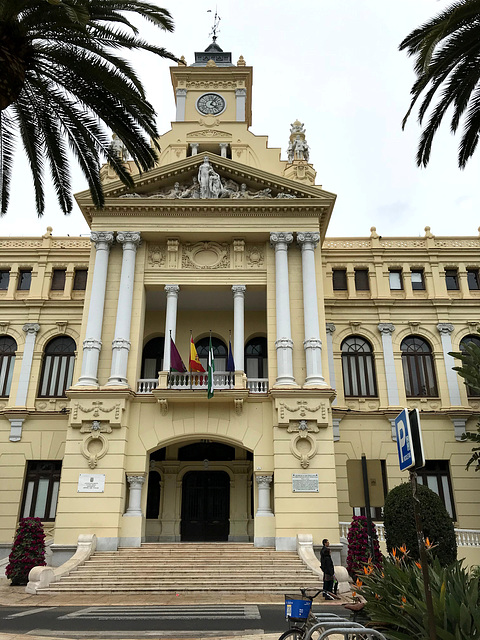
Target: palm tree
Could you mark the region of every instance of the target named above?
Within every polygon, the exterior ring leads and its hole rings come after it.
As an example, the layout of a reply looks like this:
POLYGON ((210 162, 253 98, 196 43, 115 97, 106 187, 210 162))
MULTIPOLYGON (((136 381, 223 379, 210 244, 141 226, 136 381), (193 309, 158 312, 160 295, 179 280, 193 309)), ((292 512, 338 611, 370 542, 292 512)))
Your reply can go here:
POLYGON ((163 48, 150 44, 139 37, 137 28, 129 19, 140 16, 166 32, 174 29, 169 12, 142 0, 0 0, 0 216, 7 211, 16 136, 21 138, 33 176, 37 212, 40 217, 44 211, 43 167, 48 162, 60 207, 65 214, 72 210, 72 201, 68 151, 73 152, 87 180, 95 206, 103 207, 104 199, 99 173, 101 161, 107 159, 125 185, 132 186, 133 180, 122 160, 122 154, 111 141, 111 132, 115 133, 140 171, 152 168, 157 158, 158 143, 154 109, 146 99, 143 86, 132 66, 117 54, 119 49, 148 51, 164 58, 178 59, 163 48))
POLYGON ((427 112, 431 108, 427 123, 422 132, 416 158, 418 165, 426 166, 429 162, 433 138, 448 109, 452 107, 452 118, 450 126, 452 133, 456 133, 462 119, 463 127, 459 146, 458 167, 463 168, 476 149, 480 128, 480 0, 457 0, 447 9, 410 33, 399 46, 400 50, 406 50, 409 56, 416 56, 414 68, 417 78, 411 90, 412 98, 410 107, 403 121, 403 127, 421 95, 418 120, 422 124, 427 112))

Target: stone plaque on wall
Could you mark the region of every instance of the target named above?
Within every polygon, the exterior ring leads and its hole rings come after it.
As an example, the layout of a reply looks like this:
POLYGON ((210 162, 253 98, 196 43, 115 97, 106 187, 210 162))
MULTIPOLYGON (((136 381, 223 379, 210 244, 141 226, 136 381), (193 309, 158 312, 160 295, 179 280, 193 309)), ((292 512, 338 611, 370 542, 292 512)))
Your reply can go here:
POLYGON ((292 474, 292 492, 319 492, 319 487, 318 474, 292 474))
POLYGON ((82 493, 99 493, 104 492, 105 484, 105 474, 80 474, 79 476, 78 487, 77 492, 82 493))

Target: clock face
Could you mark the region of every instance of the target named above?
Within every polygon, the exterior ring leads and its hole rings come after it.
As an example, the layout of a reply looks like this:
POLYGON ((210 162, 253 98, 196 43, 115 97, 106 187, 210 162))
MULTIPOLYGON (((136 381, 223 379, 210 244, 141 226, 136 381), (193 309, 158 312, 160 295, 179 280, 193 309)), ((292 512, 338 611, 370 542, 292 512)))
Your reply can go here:
POLYGON ((207 93, 200 97, 197 101, 197 110, 201 113, 206 115, 209 114, 217 115, 223 112, 226 107, 226 103, 223 97, 218 94, 212 93, 207 93))

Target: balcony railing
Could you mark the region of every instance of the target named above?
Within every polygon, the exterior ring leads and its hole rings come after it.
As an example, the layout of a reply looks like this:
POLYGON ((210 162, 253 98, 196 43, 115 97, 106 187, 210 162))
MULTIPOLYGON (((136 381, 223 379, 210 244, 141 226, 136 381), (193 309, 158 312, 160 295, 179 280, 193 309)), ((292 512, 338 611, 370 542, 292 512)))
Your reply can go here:
MULTIPOLYGON (((168 374, 168 388, 178 390, 207 390, 207 386, 208 378, 206 373, 189 373, 191 372, 179 373, 174 373, 168 374)), ((214 389, 218 390, 227 389, 234 389, 235 385, 235 375, 231 372, 223 372, 219 371, 214 373, 213 379, 214 389)), ((268 392, 268 378, 247 378, 247 388, 250 394, 264 394, 268 392)), ((158 379, 139 379, 137 382, 137 394, 148 394, 158 387, 158 379)))
MULTIPOLYGON (((469 546, 476 547, 480 547, 480 530, 461 529, 455 528, 455 531, 457 546, 462 547, 469 546)), ((385 541, 385 537, 384 524, 376 522, 375 523, 378 539, 381 543, 385 541)), ((350 523, 346 522, 339 522, 340 530, 340 536, 347 538, 350 523)))

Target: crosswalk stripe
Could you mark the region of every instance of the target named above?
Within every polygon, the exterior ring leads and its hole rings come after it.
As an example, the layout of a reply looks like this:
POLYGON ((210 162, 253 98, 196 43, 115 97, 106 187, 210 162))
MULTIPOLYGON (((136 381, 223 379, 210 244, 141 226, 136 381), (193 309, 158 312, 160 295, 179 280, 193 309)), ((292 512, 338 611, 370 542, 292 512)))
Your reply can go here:
POLYGON ((180 606, 145 606, 123 607, 90 607, 59 617, 60 620, 71 619, 92 619, 104 621, 109 620, 138 620, 143 619, 147 620, 160 619, 164 620, 221 619, 261 619, 260 613, 257 605, 197 605, 184 607, 180 606))
POLYGON ((31 615, 42 612, 43 611, 52 610, 52 607, 45 607, 41 608, 37 608, 31 609, 7 616, 6 617, 5 619, 11 619, 31 615))

